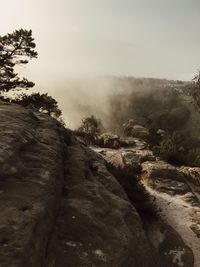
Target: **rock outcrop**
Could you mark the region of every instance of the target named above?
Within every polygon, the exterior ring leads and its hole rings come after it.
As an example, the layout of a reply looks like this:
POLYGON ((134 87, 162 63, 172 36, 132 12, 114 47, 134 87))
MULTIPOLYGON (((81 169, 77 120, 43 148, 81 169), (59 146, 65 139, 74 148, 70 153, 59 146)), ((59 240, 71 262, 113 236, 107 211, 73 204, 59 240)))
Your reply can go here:
POLYGON ((60 134, 60 127, 53 120, 46 116, 38 113, 34 113, 16 105, 0 104, 0 119, 1 123, 0 138, 0 193, 0 266, 5 267, 44 266, 46 259, 46 252, 50 236, 55 223, 55 219, 59 210, 60 194, 62 186, 63 172, 63 147, 64 143, 60 134))
POLYGON ((177 167, 171 165, 163 161, 159 161, 154 162, 150 162, 148 161, 143 163, 142 166, 142 176, 143 180, 145 180, 148 185, 154 189, 161 192, 166 192, 173 195, 176 194, 184 194, 190 191, 189 187, 185 181, 184 176, 177 167))
POLYGON ((58 236, 58 242, 53 245, 52 251, 57 251, 58 266, 67 266, 71 267, 78 266, 131 266, 156 266, 156 262, 154 262, 151 250, 142 227, 141 221, 135 209, 130 203, 125 193, 122 188, 116 180, 107 170, 104 163, 104 160, 95 153, 76 143, 68 148, 69 157, 66 161, 66 167, 67 165, 64 191, 68 193, 62 198, 61 211, 57 218, 56 228, 61 230, 58 236), (146 250, 146 256, 142 255, 146 250))
POLYGON ((117 135, 112 134, 108 133, 104 133, 99 136, 94 144, 100 147, 105 148, 118 149, 122 147, 134 147, 135 145, 135 139, 132 137, 124 138, 117 135))
POLYGON ((181 171, 185 176, 187 179, 187 180, 191 182, 197 186, 200 186, 200 168, 198 167, 187 167, 183 166, 185 167, 181 167, 181 171))
POLYGON ((133 120, 129 120, 128 123, 123 125, 124 130, 124 134, 127 136, 128 136, 144 139, 148 137, 149 135, 149 130, 145 127, 141 125, 139 125, 133 120))
POLYGON ((179 168, 171 165, 155 157, 152 152, 146 149, 142 146, 140 141, 135 140, 135 146, 130 149, 122 148, 118 150, 104 149, 98 149, 98 152, 103 156, 107 163, 108 168, 118 180, 127 193, 129 198, 139 213, 143 221, 145 230, 149 240, 154 248, 154 255, 157 255, 159 266, 166 267, 198 267, 200 263, 199 249, 200 247, 200 209, 198 197, 197 187, 193 188, 191 186, 190 181, 198 179, 198 175, 196 170, 187 169, 187 174, 185 168, 179 168), (195 174, 195 178, 187 179, 188 175, 195 174))
POLYGON ((171 165, 159 160, 152 162, 144 162, 142 165, 142 171, 141 178, 146 189, 153 198, 153 202, 158 210, 158 214, 161 219, 161 223, 162 227, 157 227, 159 224, 154 222, 152 225, 155 230, 152 236, 152 229, 151 225, 146 226, 148 230, 146 231, 150 233, 149 239, 151 239, 153 243, 157 244, 160 254, 162 266, 171 266, 196 267, 200 266, 200 256, 199 252, 200 244, 200 196, 199 188, 195 185, 198 179, 197 168, 191 168, 185 167, 179 168, 171 165), (161 228, 162 231, 158 230, 161 228))
POLYGON ((97 143, 100 147, 109 148, 117 149, 121 147, 120 137, 117 135, 106 133, 103 134, 98 137, 98 139, 97 143))
POLYGON ((90 267, 94 266, 103 267, 157 267, 156 258, 152 252, 151 247, 143 228, 141 220, 136 210, 127 197, 126 193, 116 179, 107 169, 103 158, 75 140, 72 133, 63 128, 58 122, 43 114, 34 112, 16 105, 0 103, 0 119, 1 125, 0 138, 0 267, 7 267, 90 267))

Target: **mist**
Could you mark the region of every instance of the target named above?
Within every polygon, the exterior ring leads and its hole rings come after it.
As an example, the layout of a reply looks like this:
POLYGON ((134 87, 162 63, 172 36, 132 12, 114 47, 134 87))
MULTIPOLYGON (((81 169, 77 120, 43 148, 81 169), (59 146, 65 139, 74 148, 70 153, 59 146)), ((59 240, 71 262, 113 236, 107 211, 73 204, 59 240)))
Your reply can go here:
POLYGON ((102 0, 86 1, 76 0, 40 1, 10 0, 1 3, 2 11, 0 27, 1 35, 12 32, 18 28, 32 29, 38 55, 38 59, 31 61, 27 66, 19 68, 19 73, 36 84, 34 91, 47 93, 55 98, 63 112, 63 117, 68 127, 73 129, 77 127, 83 117, 93 114, 103 120, 105 125, 109 126, 111 118, 110 113, 110 96, 123 93, 128 94, 129 90, 133 90, 133 86, 127 81, 122 83, 117 77, 147 77, 188 80, 192 79, 195 71, 199 68, 200 38, 198 34, 198 26, 200 22, 199 9, 199 1, 194 0, 190 1, 182 0, 173 1, 125 0, 111 1, 102 0))
POLYGON ((63 114, 63 118, 66 124, 66 126, 72 129, 76 129, 80 124, 83 118, 93 115, 99 118, 104 121, 105 125, 109 126, 108 125, 110 108, 109 99, 110 96, 120 92, 120 88, 115 88, 115 80, 113 77, 99 76, 93 77, 87 77, 71 78, 65 79, 65 82, 59 82, 51 83, 48 87, 48 89, 41 87, 36 86, 31 92, 47 92, 55 98, 58 102, 63 114))
MULTIPOLYGON (((115 76, 95 76, 89 77, 70 78, 66 79, 64 83, 60 82, 53 82, 48 86, 48 90, 44 88, 37 88, 37 85, 32 91, 47 92, 55 98, 58 102, 63 114, 63 118, 68 128, 75 129, 80 126, 82 120, 86 117, 93 115, 102 121, 103 124, 107 131, 115 131, 115 128, 119 128, 119 122, 121 125, 126 122, 134 116, 128 109, 137 97, 140 98, 144 96, 148 97, 157 90, 162 90, 162 89, 178 87, 178 83, 183 84, 185 82, 162 79, 128 77, 124 76, 119 77, 115 76), (117 116, 120 114, 120 120, 117 116)), ((160 96, 157 92, 154 97, 162 101, 162 91, 160 96)))

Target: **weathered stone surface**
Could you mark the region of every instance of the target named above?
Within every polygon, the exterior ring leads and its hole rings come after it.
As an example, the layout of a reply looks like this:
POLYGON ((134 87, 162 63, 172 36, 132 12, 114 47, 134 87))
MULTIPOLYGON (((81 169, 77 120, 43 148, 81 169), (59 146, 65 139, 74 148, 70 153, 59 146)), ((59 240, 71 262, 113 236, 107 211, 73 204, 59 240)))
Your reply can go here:
POLYGON ((136 141, 135 138, 131 137, 120 137, 121 146, 124 147, 134 147, 136 145, 136 141))
POLYGON ((106 133, 103 134, 98 137, 98 143, 100 147, 110 148, 117 149, 121 146, 120 137, 117 135, 106 133))
MULTIPOLYGON (((198 242, 192 238, 192 231, 194 231, 194 225, 189 233, 189 225, 187 221, 183 229, 182 225, 188 217, 181 213, 184 208, 187 210, 190 205, 194 205, 196 213, 192 216, 195 221, 199 218, 197 206, 197 200, 188 187, 183 176, 178 168, 161 161, 153 156, 151 151, 142 149, 137 144, 137 139, 136 144, 135 148, 127 149, 123 148, 118 150, 104 149, 96 149, 105 159, 110 170, 118 180, 125 190, 129 198, 136 208, 144 223, 144 227, 150 241, 154 249, 152 253, 158 258, 160 267, 177 267, 179 266, 190 267, 194 266, 194 253, 198 252, 198 242), (142 164, 144 168, 144 175, 146 180, 151 186, 147 188, 145 182, 145 187, 135 174, 143 170, 135 168, 140 165, 146 159, 151 157, 153 161, 142 164), (176 199, 181 206, 179 210, 175 203, 172 206, 172 199, 176 199), (192 241, 192 245, 187 242, 185 244, 185 239, 192 241), (181 233, 177 232, 177 227, 182 229, 181 233), (197 249, 194 249, 193 245, 194 243, 197 249), (179 213, 181 217, 179 222, 179 213), (186 232, 183 236, 182 233, 186 232)), ((195 233, 198 234, 196 225, 195 233)))
POLYGON ((62 155, 63 147, 61 139, 58 133, 59 128, 53 120, 41 114, 35 114, 16 105, 8 105, 0 104, 0 121, 1 125, 0 132, 1 147, 0 152, 0 186, 1 190, 0 199, 0 267, 44 266, 45 256, 49 236, 51 233, 55 218, 58 209, 62 176, 62 155))
POLYGON ((106 148, 116 149, 128 147, 134 147, 136 145, 136 141, 135 138, 131 137, 120 137, 120 136, 108 133, 104 133, 98 137, 98 139, 96 143, 99 147, 106 148))
POLYGON ((65 188, 68 193, 63 199, 60 213, 57 219, 57 228, 60 229, 57 244, 50 249, 57 252, 57 266, 67 266, 71 267, 78 266, 124 266, 128 267, 141 266, 157 266, 154 261, 145 235, 142 228, 140 220, 136 211, 129 202, 126 195, 119 184, 107 170, 104 164, 104 160, 88 149, 76 144, 69 148, 69 157, 66 163, 68 173, 65 180, 65 188))
POLYGON ((132 135, 133 137, 142 138, 147 138, 149 135, 149 130, 146 128, 140 125, 134 125, 132 129, 132 135))
POLYGON ((139 138, 147 138, 149 135, 149 130, 146 128, 140 125, 137 125, 135 121, 133 120, 129 120, 128 123, 123 125, 125 135, 128 136, 139 138))
POLYGON ((185 181, 183 174, 180 172, 179 168, 173 166, 163 161, 147 162, 149 161, 142 163, 142 176, 143 180, 145 180, 148 185, 157 190, 161 192, 167 192, 170 194, 184 194, 190 191, 190 189, 185 181))
POLYGON ((188 192, 182 196, 181 199, 185 202, 191 205, 192 206, 197 206, 198 204, 198 199, 193 192, 188 192))
POLYGON ((186 267, 190 267, 194 266, 194 257, 191 249, 185 244, 180 236, 170 225, 165 223, 162 219, 158 219, 160 220, 153 221, 149 223, 146 230, 147 234, 159 256, 159 265, 162 267, 180 267, 178 266, 186 267))
POLYGON ((153 155, 152 151, 148 150, 133 148, 124 148, 116 150, 94 148, 94 150, 102 155, 108 164, 112 166, 119 171, 123 172, 124 175, 128 173, 131 174, 137 174, 141 167, 140 167, 142 163, 148 160, 149 161, 155 161, 156 157, 153 155))
POLYGON ((0 200, 0 267, 7 267, 90 267, 94 266, 123 267, 153 267, 157 266, 138 214, 127 198, 126 194, 118 182, 107 170, 103 158, 75 141, 70 132, 61 127, 56 121, 43 114, 36 113, 16 105, 1 104, 0 109, 0 200))
POLYGON ((181 167, 180 170, 186 177, 187 180, 198 186, 200 186, 200 168, 198 167, 189 167, 183 166, 185 167, 181 167))

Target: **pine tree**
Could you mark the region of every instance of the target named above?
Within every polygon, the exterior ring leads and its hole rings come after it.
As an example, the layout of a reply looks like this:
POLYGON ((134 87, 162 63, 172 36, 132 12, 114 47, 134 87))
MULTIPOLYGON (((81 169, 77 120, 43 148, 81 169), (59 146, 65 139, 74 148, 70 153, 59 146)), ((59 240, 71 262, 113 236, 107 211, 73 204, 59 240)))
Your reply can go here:
POLYGON ((14 33, 3 35, 5 36, 0 36, 0 93, 8 92, 12 90, 28 89, 34 86, 34 83, 25 78, 20 78, 18 73, 15 72, 15 66, 20 65, 27 64, 31 58, 37 58, 37 53, 35 50, 36 45, 35 45, 31 30, 20 29, 13 32, 14 33))

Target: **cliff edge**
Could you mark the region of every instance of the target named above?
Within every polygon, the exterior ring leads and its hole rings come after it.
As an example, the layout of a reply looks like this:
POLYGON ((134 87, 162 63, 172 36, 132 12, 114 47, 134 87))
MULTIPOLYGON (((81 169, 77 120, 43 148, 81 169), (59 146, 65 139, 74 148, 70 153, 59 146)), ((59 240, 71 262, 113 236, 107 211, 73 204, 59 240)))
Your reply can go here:
POLYGON ((142 222, 135 208, 129 201, 123 188, 108 170, 102 157, 93 151, 77 142, 72 133, 64 128, 55 120, 46 115, 29 110, 13 104, 0 103, 0 239, 0 267, 86 267, 102 266, 115 267, 153 267, 157 266, 153 252, 143 229, 142 222))

